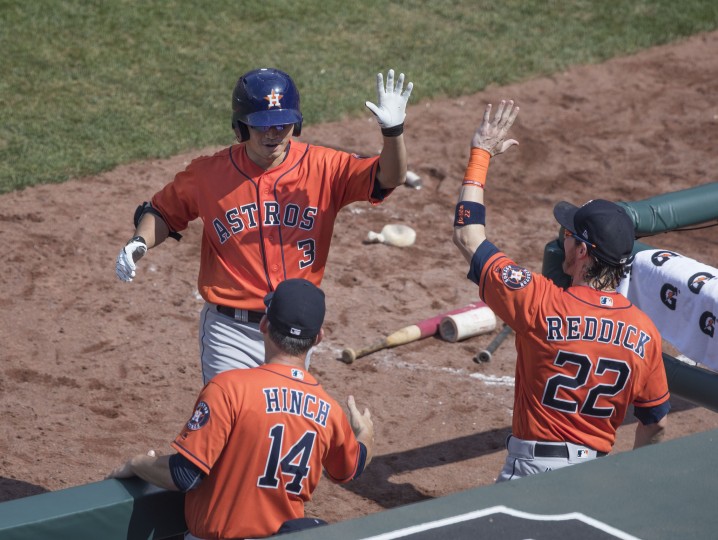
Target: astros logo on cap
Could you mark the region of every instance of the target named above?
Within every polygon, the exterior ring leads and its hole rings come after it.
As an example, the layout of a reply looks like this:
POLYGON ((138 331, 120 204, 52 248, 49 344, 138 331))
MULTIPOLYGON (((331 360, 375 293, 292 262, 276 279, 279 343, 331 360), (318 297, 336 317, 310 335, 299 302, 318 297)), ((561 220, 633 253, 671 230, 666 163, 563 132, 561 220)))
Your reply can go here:
POLYGON ((274 89, 272 89, 270 94, 263 98, 269 102, 268 108, 275 107, 281 107, 280 99, 284 98, 282 94, 276 93, 274 89))

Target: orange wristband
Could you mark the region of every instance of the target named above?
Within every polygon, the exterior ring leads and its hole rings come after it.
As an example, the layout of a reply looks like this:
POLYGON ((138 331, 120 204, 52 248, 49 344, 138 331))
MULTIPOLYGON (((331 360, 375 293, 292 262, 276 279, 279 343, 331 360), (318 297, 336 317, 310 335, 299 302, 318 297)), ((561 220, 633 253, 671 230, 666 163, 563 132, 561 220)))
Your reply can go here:
POLYGON ((490 153, 485 150, 478 148, 472 148, 469 162, 467 165, 464 178, 464 181, 471 182, 475 182, 481 185, 481 187, 485 186, 490 157, 490 153))

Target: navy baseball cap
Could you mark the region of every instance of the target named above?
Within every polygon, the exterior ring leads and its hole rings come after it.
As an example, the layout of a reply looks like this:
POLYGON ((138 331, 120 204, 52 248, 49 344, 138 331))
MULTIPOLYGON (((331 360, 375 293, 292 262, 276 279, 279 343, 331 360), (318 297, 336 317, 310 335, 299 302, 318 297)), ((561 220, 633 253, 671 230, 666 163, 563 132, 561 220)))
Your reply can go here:
POLYGON ((301 338, 313 338, 318 335, 323 323, 326 309, 324 292, 307 280, 295 278, 286 280, 280 283, 275 290, 265 296, 264 302, 267 307, 266 314, 271 325, 279 332, 287 336, 301 338))
POLYGON ((600 260, 608 264, 616 266, 624 264, 629 260, 633 250, 635 235, 635 230, 633 222, 622 206, 606 200, 596 199, 590 201, 579 207, 564 201, 557 203, 553 210, 554 216, 558 223, 588 245, 590 253, 600 260))

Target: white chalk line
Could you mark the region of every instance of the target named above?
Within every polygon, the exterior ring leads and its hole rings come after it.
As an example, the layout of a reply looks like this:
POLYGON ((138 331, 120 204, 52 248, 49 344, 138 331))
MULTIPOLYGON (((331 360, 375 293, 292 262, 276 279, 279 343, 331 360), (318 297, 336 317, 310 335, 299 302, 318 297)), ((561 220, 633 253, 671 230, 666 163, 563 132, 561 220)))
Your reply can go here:
POLYGON ((382 358, 376 361, 388 367, 403 369, 410 371, 417 371, 441 373, 446 373, 463 377, 467 376, 471 378, 477 379, 489 386, 504 386, 513 387, 515 382, 514 377, 487 375, 479 373, 472 373, 465 369, 461 369, 437 366, 429 366, 413 364, 408 362, 393 360, 386 358, 382 358))

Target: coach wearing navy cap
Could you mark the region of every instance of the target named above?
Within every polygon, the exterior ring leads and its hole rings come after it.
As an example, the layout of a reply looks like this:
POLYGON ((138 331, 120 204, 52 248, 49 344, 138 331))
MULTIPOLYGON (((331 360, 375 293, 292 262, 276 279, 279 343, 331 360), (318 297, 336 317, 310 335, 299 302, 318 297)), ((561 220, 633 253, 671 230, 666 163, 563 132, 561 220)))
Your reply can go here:
POLYGON ((320 332, 325 314, 325 296, 323 291, 305 279, 289 279, 280 283, 275 291, 269 293, 264 297, 264 302, 267 307, 266 315, 273 329, 286 336, 300 338, 315 338, 320 332))
POLYGON ((282 282, 265 297, 266 312, 259 324, 265 343, 265 364, 254 368, 226 370, 213 378, 202 390, 188 421, 171 444, 177 453, 171 455, 139 454, 109 474, 113 478, 136 476, 166 489, 185 492, 185 520, 189 528, 184 540, 216 538, 255 538, 299 530, 324 524, 323 520, 304 516, 304 503, 310 499, 324 471, 333 482, 344 483, 358 477, 373 458, 374 430, 369 410, 359 411, 353 396, 347 397, 348 418, 339 403, 331 398, 305 367, 305 356, 321 340, 325 309, 324 292, 305 279, 290 279, 282 282))
POLYGON ((632 219, 620 205, 598 198, 578 207, 565 201, 557 204, 552 212, 564 231, 562 270, 573 280, 565 290, 543 275, 532 272, 487 239, 484 197, 489 162, 518 142, 505 138, 519 111, 512 101, 502 101, 493 119, 489 104, 471 142, 471 155, 462 183, 454 224, 454 242, 470 265, 468 276, 478 287, 479 296, 516 334, 515 391, 511 435, 507 440, 508 456, 496 481, 511 480, 592 460, 607 455, 614 446, 617 431, 631 405, 637 420, 633 448, 660 441, 664 436, 670 404, 660 334, 648 316, 615 290, 631 259, 635 234, 632 219))

